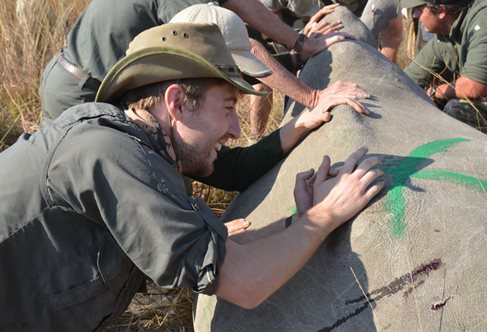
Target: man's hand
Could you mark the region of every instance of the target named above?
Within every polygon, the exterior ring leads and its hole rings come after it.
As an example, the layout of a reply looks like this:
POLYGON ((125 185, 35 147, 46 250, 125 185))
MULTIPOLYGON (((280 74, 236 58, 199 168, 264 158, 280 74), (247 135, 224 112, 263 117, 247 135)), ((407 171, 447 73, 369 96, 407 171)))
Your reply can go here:
POLYGON ((356 100, 370 98, 369 94, 355 83, 347 81, 337 81, 326 88, 322 90, 313 90, 313 107, 327 107, 329 108, 341 104, 347 104, 359 113, 367 115, 369 114, 365 107, 356 100), (346 100, 343 102, 339 101, 346 100))
POLYGON ((307 28, 307 32, 302 32, 309 38, 315 38, 320 36, 321 35, 328 34, 339 31, 343 28, 343 25, 341 21, 331 23, 329 22, 324 22, 316 23, 308 27, 308 26, 305 27, 305 31, 307 28))
POLYGON ((320 22, 325 16, 333 12, 336 8, 340 6, 339 4, 332 4, 323 8, 314 15, 311 18, 304 28, 303 33, 309 38, 305 40, 301 54, 303 60, 306 60, 310 57, 324 50, 334 44, 348 39, 355 39, 355 37, 348 33, 338 31, 343 28, 343 24, 339 21, 332 23, 324 22, 320 22))
POLYGON ((250 222, 244 219, 237 219, 225 223, 224 225, 227 227, 229 237, 238 234, 242 233, 250 226, 250 222))
MULTIPOLYGON (((316 27, 321 24, 320 21, 327 15, 334 12, 335 9, 341 5, 339 4, 334 4, 326 6, 325 6, 312 16, 306 25, 303 30, 303 33, 309 37, 309 35, 313 29, 317 29, 319 30, 320 29, 316 27)), ((340 22, 336 22, 340 24, 342 23, 340 22)))
POLYGON ((379 181, 372 185, 373 182, 384 174, 382 170, 378 169, 373 169, 373 167, 380 165, 380 160, 376 157, 366 158, 359 163, 359 160, 367 153, 367 148, 362 147, 348 157, 344 165, 336 174, 330 178, 330 158, 325 156, 321 165, 316 173, 313 185, 313 210, 318 209, 331 217, 332 224, 327 226, 328 232, 332 231, 357 214, 384 187, 384 181, 379 181))
POLYGON ((305 40, 301 54, 303 60, 306 61, 312 56, 326 49, 332 45, 336 43, 341 42, 348 39, 355 39, 354 36, 346 32, 337 31, 332 33, 322 34, 312 34, 312 37, 305 40))
POLYGON ((313 206, 313 185, 315 177, 315 173, 314 168, 306 171, 298 173, 296 176, 295 186, 293 192, 296 205, 297 212, 298 218, 302 215, 309 209, 313 206))
POLYGON ((323 90, 316 90, 313 98, 317 98, 318 100, 315 107, 308 112, 303 112, 296 120, 296 127, 303 127, 309 130, 316 128, 324 122, 329 122, 332 117, 330 111, 331 108, 338 105, 345 104, 350 105, 355 111, 368 116, 368 111, 357 99, 369 98, 371 96, 368 94, 356 84, 351 82, 344 82, 338 81, 327 88, 323 90))

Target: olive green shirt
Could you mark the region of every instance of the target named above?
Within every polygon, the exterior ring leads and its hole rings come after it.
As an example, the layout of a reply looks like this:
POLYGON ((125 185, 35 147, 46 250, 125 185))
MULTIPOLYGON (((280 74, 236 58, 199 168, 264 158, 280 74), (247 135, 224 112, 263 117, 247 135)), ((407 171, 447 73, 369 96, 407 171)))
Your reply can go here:
MULTIPOLYGON (((122 111, 109 104, 85 103, 69 109, 51 123, 32 135, 24 134, 16 143, 0 154, 0 329, 7 331, 90 331, 100 329, 123 312, 146 276, 162 287, 188 287, 199 293, 213 294, 216 290, 220 268, 225 256, 226 227, 200 199, 187 196, 184 183, 172 160, 162 153, 158 141, 133 122, 127 119, 122 111)), ((214 174, 205 181, 233 190, 244 189, 283 157, 278 131, 252 148, 226 149, 219 152, 214 174)))
MULTIPOLYGON (((94 78, 102 81, 108 71, 118 60, 124 56, 129 44, 139 33, 148 29, 168 22, 175 14, 189 6, 209 2, 201 0, 92 0, 73 26, 67 37, 66 45, 63 50, 67 59, 78 66, 94 78)), ((222 4, 226 1, 218 1, 222 4)))
POLYGON ((421 50, 416 57, 405 69, 406 74, 422 87, 428 87, 431 83, 434 77, 433 73, 441 73, 446 69, 456 76, 464 76, 478 83, 487 84, 487 1, 477 0, 470 7, 461 12, 459 16, 453 24, 450 34, 446 36, 435 35, 421 50))

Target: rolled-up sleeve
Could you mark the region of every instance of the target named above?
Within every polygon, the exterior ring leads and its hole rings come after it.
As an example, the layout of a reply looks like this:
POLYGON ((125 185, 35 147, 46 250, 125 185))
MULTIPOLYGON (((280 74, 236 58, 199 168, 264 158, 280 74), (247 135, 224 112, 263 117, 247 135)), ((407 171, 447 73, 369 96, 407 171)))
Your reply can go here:
POLYGON ((435 51, 435 42, 437 45, 438 41, 437 38, 435 37, 424 46, 418 54, 413 60, 404 70, 407 75, 414 81, 419 85, 424 88, 429 86, 431 82, 433 77, 433 73, 437 72, 441 72, 445 65, 442 61, 442 56, 435 51))
POLYGON ((78 126, 79 133, 70 133, 56 151, 57 157, 50 167, 50 190, 54 200, 70 206, 78 213, 108 229, 120 247, 137 267, 159 286, 173 288, 188 287, 199 293, 213 294, 217 286, 219 270, 225 256, 225 242, 227 238, 227 230, 223 224, 202 201, 187 196, 182 178, 166 160, 145 145, 123 133, 95 126, 78 126), (73 144, 82 148, 72 149, 73 144))
MULTIPOLYGON (((467 34, 468 40, 463 50, 462 51, 466 53, 461 55, 465 57, 465 62, 460 71, 460 75, 467 77, 474 81, 484 84, 487 84, 487 34, 484 30, 474 28, 476 27, 480 27, 481 24, 485 25, 485 22, 479 20, 479 24, 476 25, 472 24, 472 29, 467 34)), ((487 10, 484 10, 484 17, 487 17, 487 10)))

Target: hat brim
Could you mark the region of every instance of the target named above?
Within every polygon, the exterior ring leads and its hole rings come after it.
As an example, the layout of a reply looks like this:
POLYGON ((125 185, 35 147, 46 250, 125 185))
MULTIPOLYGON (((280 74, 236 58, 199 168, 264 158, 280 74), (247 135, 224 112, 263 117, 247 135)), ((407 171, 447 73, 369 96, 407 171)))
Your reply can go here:
POLYGON ((239 68, 242 72, 247 75, 258 78, 266 77, 272 74, 272 70, 267 67, 256 57, 252 53, 248 51, 239 51, 231 50, 232 57, 239 68))
POLYGON ((126 92, 130 90, 154 83, 171 80, 191 78, 219 78, 226 81, 244 94, 267 95, 267 93, 257 91, 240 76, 240 72, 232 67, 230 69, 223 66, 219 69, 201 56, 186 51, 181 49, 166 47, 151 47, 129 54, 114 65, 103 80, 98 90, 95 100, 99 102, 107 102, 112 101, 118 98, 126 92))
POLYGON ((428 1, 420 0, 401 0, 401 7, 404 8, 411 8, 423 5, 428 3, 428 1))

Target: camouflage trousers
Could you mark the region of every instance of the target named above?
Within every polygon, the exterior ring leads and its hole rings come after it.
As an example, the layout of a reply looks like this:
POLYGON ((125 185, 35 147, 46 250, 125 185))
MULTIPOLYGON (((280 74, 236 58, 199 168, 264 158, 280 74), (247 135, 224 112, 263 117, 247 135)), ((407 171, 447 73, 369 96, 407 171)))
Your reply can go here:
POLYGON ((487 134, 487 100, 484 99, 472 102, 465 100, 453 99, 447 102, 442 110, 449 115, 487 134))

